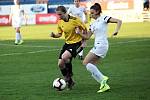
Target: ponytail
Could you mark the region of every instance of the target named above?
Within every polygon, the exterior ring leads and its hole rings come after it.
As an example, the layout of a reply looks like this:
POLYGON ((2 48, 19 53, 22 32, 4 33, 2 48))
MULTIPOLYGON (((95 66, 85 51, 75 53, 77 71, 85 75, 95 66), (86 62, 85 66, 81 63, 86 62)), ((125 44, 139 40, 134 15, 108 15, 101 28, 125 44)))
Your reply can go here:
POLYGON ((99 3, 95 3, 94 5, 89 8, 92 9, 93 9, 99 12, 98 14, 102 13, 102 11, 101 7, 99 3))

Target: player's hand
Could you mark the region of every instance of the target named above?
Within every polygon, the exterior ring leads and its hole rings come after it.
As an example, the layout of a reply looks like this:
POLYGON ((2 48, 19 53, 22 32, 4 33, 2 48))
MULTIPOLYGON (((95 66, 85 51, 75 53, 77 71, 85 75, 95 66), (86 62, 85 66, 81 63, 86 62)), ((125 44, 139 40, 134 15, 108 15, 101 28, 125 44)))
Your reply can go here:
POLYGON ((51 32, 50 35, 50 37, 53 37, 53 39, 55 35, 54 32, 51 32))
POLYGON ((112 35, 112 37, 116 36, 118 33, 119 32, 114 32, 112 35))
POLYGON ((80 30, 79 27, 76 27, 75 30, 76 34, 80 34, 80 30))
POLYGON ((8 23, 11 24, 12 20, 10 19, 9 18, 8 23))
POLYGON ((83 22, 86 24, 89 22, 86 20, 83 22))

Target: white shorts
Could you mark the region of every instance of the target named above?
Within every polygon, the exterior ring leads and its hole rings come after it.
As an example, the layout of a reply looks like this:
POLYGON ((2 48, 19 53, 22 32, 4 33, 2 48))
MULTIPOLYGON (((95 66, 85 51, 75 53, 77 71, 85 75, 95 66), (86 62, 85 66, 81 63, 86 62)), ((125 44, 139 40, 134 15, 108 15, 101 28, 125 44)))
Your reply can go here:
POLYGON ((12 25, 14 28, 19 27, 21 27, 21 20, 20 19, 16 20, 18 19, 12 19, 12 25))
POLYGON ((96 45, 89 51, 102 58, 104 58, 106 56, 108 49, 108 45, 104 45, 98 44, 96 45))

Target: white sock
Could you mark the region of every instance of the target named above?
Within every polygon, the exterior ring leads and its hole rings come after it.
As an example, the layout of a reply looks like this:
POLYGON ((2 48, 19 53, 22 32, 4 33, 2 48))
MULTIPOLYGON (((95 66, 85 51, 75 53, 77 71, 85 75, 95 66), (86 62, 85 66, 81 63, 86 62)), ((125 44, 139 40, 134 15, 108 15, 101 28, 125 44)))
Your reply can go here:
POLYGON ((87 69, 90 73, 91 71, 92 76, 96 81, 100 83, 104 76, 100 71, 94 64, 88 63, 86 66, 87 69))
POLYGON ((78 55, 80 56, 83 56, 83 49, 81 52, 80 51, 78 55))
POLYGON ((16 41, 19 41, 20 39, 20 33, 16 32, 16 41))
POLYGON ((17 32, 16 33, 16 39, 17 41, 22 39, 21 34, 17 32))

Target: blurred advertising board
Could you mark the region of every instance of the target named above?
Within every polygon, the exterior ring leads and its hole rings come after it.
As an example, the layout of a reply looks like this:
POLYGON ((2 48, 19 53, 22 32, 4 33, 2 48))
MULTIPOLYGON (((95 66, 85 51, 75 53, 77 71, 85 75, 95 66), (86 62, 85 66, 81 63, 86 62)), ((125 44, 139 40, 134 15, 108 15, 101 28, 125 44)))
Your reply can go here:
POLYGON ((10 14, 11 6, 0 6, 0 15, 9 15, 10 14))
MULTIPOLYGON (((0 15, 0 26, 6 26, 10 25, 9 20, 9 15, 0 15)), ((36 24, 35 16, 37 15, 27 15, 27 24, 36 24)), ((22 18, 22 25, 25 25, 25 20, 26 19, 22 18)))
POLYGON ((9 22, 9 15, 0 15, 0 26, 5 26, 10 25, 9 22))
POLYGON ((47 4, 29 4, 27 5, 21 5, 25 11, 25 13, 30 14, 47 14, 47 4))
MULTIPOLYGON (((36 15, 34 14, 31 14, 27 15, 27 24, 36 24, 36 15)), ((24 17, 23 19, 22 17, 23 22, 22 23, 24 26, 25 22, 24 17)))
POLYGON ((89 9, 91 5, 93 5, 95 3, 100 3, 103 10, 113 10, 111 9, 116 10, 120 9, 118 10, 126 9, 133 9, 134 5, 134 0, 92 0, 89 2, 82 2, 82 5, 87 5, 85 6, 89 9))
POLYGON ((58 18, 57 14, 53 13, 54 14, 50 13, 52 14, 37 14, 36 17, 36 24, 56 24, 57 23, 59 18, 58 18))
MULTIPOLYGON (((26 5, 21 5, 21 8, 23 8, 26 14, 47 14, 48 12, 47 8, 47 4, 24 4, 26 5)), ((0 9, 0 15, 9 15, 11 11, 11 6, 13 5, 6 6, 2 6, 1 4, 0 9)))
POLYGON ((113 10, 109 11, 111 10, 107 11, 109 10, 102 12, 106 15, 111 16, 111 17, 120 19, 124 22, 143 22, 143 19, 142 14, 140 14, 136 12, 133 10, 113 10))

